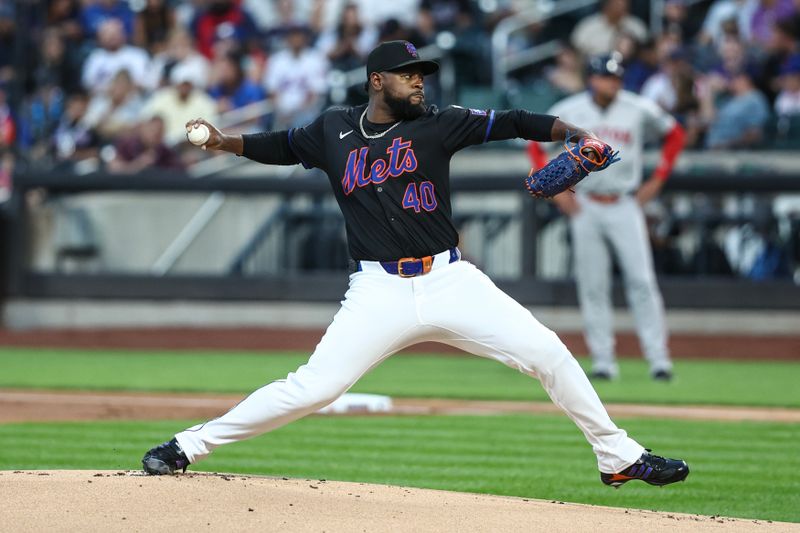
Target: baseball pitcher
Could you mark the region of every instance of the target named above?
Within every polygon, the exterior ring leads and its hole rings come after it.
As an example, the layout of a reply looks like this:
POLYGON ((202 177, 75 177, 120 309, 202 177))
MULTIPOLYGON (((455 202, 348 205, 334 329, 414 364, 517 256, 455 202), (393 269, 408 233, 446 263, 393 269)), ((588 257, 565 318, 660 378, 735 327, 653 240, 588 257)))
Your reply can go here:
MULTIPOLYGON (((438 341, 502 363, 539 379, 554 402, 575 422, 593 448, 603 483, 616 487, 635 478, 657 486, 684 480, 689 472, 686 462, 653 455, 613 423, 581 368, 555 333, 540 324, 527 310, 498 289, 487 276, 462 258, 457 246, 458 235, 452 221, 448 164, 453 154, 464 147, 499 139, 564 140, 569 129, 580 143, 592 135, 555 117, 521 111, 472 110, 453 106, 440 110, 425 103, 424 77, 438 71, 437 63, 421 59, 413 45, 405 40, 382 43, 369 54, 367 64, 368 105, 328 109, 306 127, 247 135, 226 135, 200 118, 187 123, 187 132, 204 124, 211 133, 203 148, 232 152, 265 164, 300 164, 326 172, 345 219, 350 253, 356 264, 343 303, 308 362, 286 377, 263 386, 220 417, 179 432, 173 439, 148 451, 141 462, 149 474, 171 474, 205 458, 218 446, 256 436, 309 414, 334 401, 368 371, 399 350, 422 341, 438 341)), ((596 139, 579 150, 598 167, 581 160, 580 169, 602 168, 611 154, 608 146, 596 139)), ((564 169, 565 183, 585 176, 581 171, 563 164, 563 158, 555 165, 564 169)), ((543 178, 528 178, 531 191, 541 188, 543 178)))
MULTIPOLYGON (((654 379, 668 381, 673 377, 671 360, 669 356, 663 303, 655 276, 648 234, 641 206, 659 193, 684 145, 684 130, 671 116, 651 101, 633 93, 622 90, 622 66, 612 54, 593 58, 589 62, 589 91, 569 97, 555 104, 549 112, 565 120, 579 120, 585 128, 619 148, 622 160, 609 170, 582 181, 575 186, 575 194, 568 191, 555 196, 554 201, 569 218, 573 247, 574 271, 585 329, 585 338, 592 357, 593 365, 591 376, 596 379, 611 379, 618 376, 613 329, 611 293, 611 252, 615 256, 623 275, 626 294, 635 322, 640 343, 654 379), (643 162, 643 146, 649 134, 664 139, 660 164, 649 179, 642 184, 643 162)), ((531 152, 535 166, 542 163, 536 149, 533 145, 531 152)))

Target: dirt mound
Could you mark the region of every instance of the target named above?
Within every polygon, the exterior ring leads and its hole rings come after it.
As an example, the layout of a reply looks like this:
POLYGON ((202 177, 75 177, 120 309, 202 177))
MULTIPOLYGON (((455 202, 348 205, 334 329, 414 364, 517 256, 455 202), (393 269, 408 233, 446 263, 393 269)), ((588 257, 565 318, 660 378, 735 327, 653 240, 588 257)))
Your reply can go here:
POLYGON ((725 531, 800 531, 800 525, 671 513, 661 513, 515 498, 355 483, 198 473, 167 477, 147 477, 138 472, 116 471, 2 471, 0 475, 0 491, 3 501, 0 511, 0 524, 8 531, 181 531, 204 530, 214 531, 349 532, 396 531, 469 532, 593 531, 637 532, 646 531, 725 531))

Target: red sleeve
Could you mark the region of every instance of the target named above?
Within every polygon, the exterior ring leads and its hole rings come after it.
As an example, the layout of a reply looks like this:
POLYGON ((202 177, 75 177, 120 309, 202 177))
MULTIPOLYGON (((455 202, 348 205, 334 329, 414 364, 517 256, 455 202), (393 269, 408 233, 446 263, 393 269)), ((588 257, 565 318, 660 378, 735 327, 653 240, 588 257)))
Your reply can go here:
POLYGON ((200 52, 209 59, 213 59, 213 45, 215 37, 216 27, 215 22, 209 14, 203 14, 196 20, 194 29, 195 45, 200 52))
POLYGON ((674 127, 665 135, 660 162, 654 173, 657 178, 663 181, 667 180, 673 168, 675 161, 680 153, 684 149, 686 135, 684 129, 677 122, 674 127))
POLYGON ((545 152, 537 141, 532 141, 528 143, 527 150, 533 169, 537 170, 543 167, 547 164, 547 156, 545 152))
POLYGON ((16 135, 16 126, 13 120, 10 115, 5 117, 5 119, 0 118, 0 143, 7 145, 11 145, 15 141, 16 135))

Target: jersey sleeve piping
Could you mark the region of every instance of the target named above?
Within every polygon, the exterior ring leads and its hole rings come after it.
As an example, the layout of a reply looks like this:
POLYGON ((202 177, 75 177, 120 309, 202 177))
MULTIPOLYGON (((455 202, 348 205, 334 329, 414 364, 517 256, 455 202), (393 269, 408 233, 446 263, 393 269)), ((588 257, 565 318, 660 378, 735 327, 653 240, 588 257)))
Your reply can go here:
POLYGON ((489 140, 489 136, 495 119, 495 110, 491 110, 485 135, 483 141, 481 142, 485 143, 489 140))
POLYGON ((300 161, 302 165, 305 169, 311 169, 314 167, 307 164, 299 154, 297 150, 294 148, 293 137, 294 128, 289 129, 287 134, 288 138, 289 146, 291 150, 300 161))

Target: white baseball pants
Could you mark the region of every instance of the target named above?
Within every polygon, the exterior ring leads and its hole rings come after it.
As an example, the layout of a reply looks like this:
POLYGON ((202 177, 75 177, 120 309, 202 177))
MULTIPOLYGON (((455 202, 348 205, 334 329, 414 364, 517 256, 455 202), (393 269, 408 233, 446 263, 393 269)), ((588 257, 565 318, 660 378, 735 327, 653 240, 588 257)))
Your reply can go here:
POLYGON ((340 309, 307 363, 284 379, 272 382, 257 390, 223 416, 180 432, 175 436, 192 464, 209 455, 216 447, 262 434, 309 414, 330 403, 346 391, 363 375, 395 352, 421 341, 439 341, 477 355, 494 359, 540 380, 552 400, 577 424, 595 451, 600 472, 615 474, 635 462, 644 449, 613 423, 583 371, 556 334, 542 325, 522 306, 498 289, 488 277, 466 261, 449 262, 449 251, 435 256, 432 271, 424 276, 404 278, 386 273, 378 262, 362 262, 362 271, 351 275, 349 288, 340 309))
POLYGON ((574 267, 579 299, 585 330, 585 338, 593 360, 593 370, 616 376, 618 372, 615 356, 615 342, 613 328, 613 312, 611 294, 612 263, 609 249, 613 250, 623 275, 627 300, 635 321, 638 338, 651 371, 671 370, 672 366, 667 347, 667 334, 663 303, 653 267, 652 256, 644 215, 636 199, 631 196, 623 196, 615 203, 606 204, 593 201, 584 194, 577 193, 580 211, 570 219, 574 256, 574 267))

